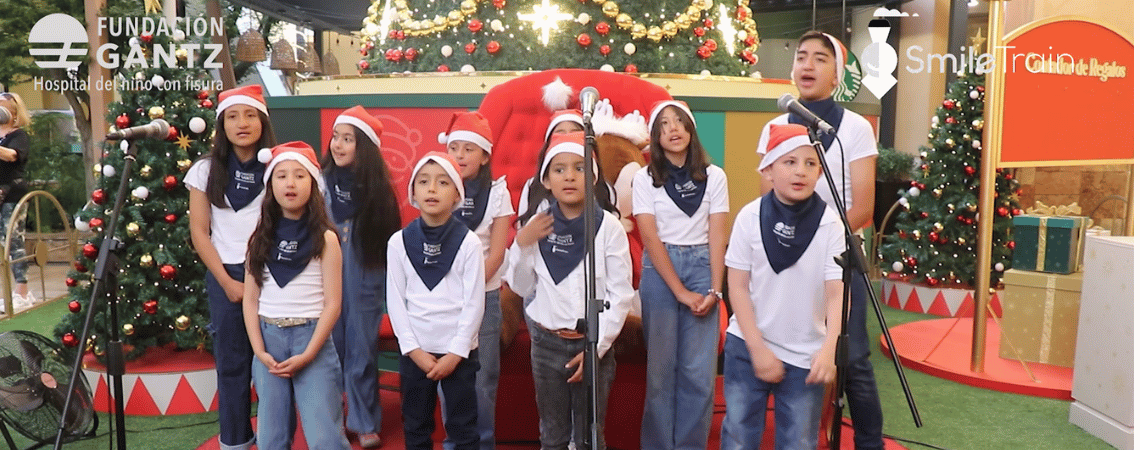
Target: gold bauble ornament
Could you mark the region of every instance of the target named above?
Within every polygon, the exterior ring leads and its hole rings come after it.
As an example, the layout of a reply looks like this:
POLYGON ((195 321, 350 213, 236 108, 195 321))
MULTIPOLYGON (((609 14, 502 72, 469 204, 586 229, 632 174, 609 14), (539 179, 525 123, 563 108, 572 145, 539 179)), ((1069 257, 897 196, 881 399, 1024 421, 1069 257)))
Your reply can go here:
POLYGON ((691 5, 687 11, 687 14, 692 21, 696 22, 700 21, 702 14, 702 10, 696 7, 691 5))
POLYGON ((984 120, 980 119, 976 119, 971 122, 971 126, 976 130, 982 130, 984 126, 984 120))
POLYGON ((165 114, 164 108, 160 106, 152 106, 148 111, 148 116, 152 119, 159 119, 164 118, 165 114))
MULTIPOLYGON (((407 10, 400 10, 397 14, 397 18, 402 22, 411 21, 412 17, 411 12, 407 10)), ((408 26, 404 26, 404 28, 409 28, 408 26)))
POLYGON ((960 245, 965 245, 966 243, 966 239, 962 237, 958 237, 956 242, 960 245))
POLYGON ((661 30, 666 37, 671 38, 677 35, 678 27, 676 23, 671 21, 667 21, 662 24, 661 30))
POLYGON ((920 231, 916 229, 917 230, 913 230, 912 234, 915 240, 922 238, 921 237, 921 233, 920 231))
POLYGON ((397 9, 403 10, 407 10, 408 6, 407 1, 405 0, 394 0, 393 2, 393 6, 397 9))
POLYGON ((688 29, 694 21, 686 14, 678 14, 674 20, 674 21, 680 29, 688 29))
POLYGON ((949 146, 953 146, 955 145, 955 141, 951 138, 947 138, 945 141, 946 145, 949 146))
POLYGON ((135 330, 133 324, 129 324, 124 324, 122 328, 124 333, 129 336, 134 334, 135 330))
POLYGON ((137 237, 142 229, 137 222, 132 222, 126 225, 126 230, 129 236, 133 237, 137 237))
POLYGON ((91 352, 95 345, 95 339, 93 338, 89 338, 86 343, 84 350, 86 352, 91 352))
POLYGON ((944 228, 944 226, 939 222, 933 223, 932 230, 936 232, 941 232, 944 228))
POLYGON ((460 11, 465 15, 471 15, 475 13, 477 9, 477 3, 473 0, 463 0, 460 5, 460 11))
POLYGON ((948 204, 946 205, 948 213, 952 213, 956 211, 956 209, 954 205, 952 204, 948 204))
POLYGON ((603 4, 608 0, 593 0, 593 3, 598 4, 603 4))
POLYGON ((184 315, 180 315, 182 316, 177 317, 175 321, 175 325, 177 330, 181 331, 185 331, 189 328, 191 323, 190 318, 184 315))
POLYGON ((701 10, 706 10, 710 9, 713 5, 713 0, 694 0, 692 4, 701 10))
POLYGON ((457 10, 453 10, 448 12, 446 19, 447 26, 453 27, 457 26, 462 22, 463 16, 461 12, 457 10))
POLYGON ((632 27, 630 32, 632 37, 635 39, 641 39, 645 37, 647 33, 645 26, 639 23, 635 23, 632 27))
POLYGON ((633 20, 628 14, 624 13, 619 13, 615 19, 616 25, 621 29, 630 29, 633 25, 633 20))
POLYGON ((178 169, 182 172, 186 172, 192 165, 192 161, 188 159, 183 159, 176 162, 178 169))
POLYGON ((966 208, 969 212, 976 212, 977 208, 977 206, 973 204, 968 204, 967 203, 966 208))
POLYGON ((93 174, 95 177, 99 177, 102 173, 102 165, 97 163, 93 165, 92 170, 93 174))
POLYGON ((140 168, 140 175, 144 178, 148 178, 152 177, 153 171, 152 167, 148 165, 144 165, 144 166, 140 168))
POLYGON ((95 355, 100 357, 105 355, 106 353, 105 349, 103 347, 99 346, 95 346, 93 350, 93 352, 95 355))
POLYGON ((145 254, 140 257, 140 266, 145 267, 153 267, 154 263, 153 258, 150 254, 145 254))
POLYGON ((188 55, 187 49, 181 48, 177 50, 176 49, 175 55, 178 61, 185 63, 187 59, 188 55))
POLYGON ((620 13, 620 9, 618 5, 613 1, 607 1, 602 4, 602 11, 607 17, 614 18, 620 13))
POLYGON ((663 36, 663 32, 661 28, 657 26, 651 26, 647 31, 647 37, 654 42, 659 42, 663 36))
POLYGON ((932 190, 933 195, 937 198, 939 198, 940 197, 942 193, 942 189, 940 189, 936 188, 932 190))

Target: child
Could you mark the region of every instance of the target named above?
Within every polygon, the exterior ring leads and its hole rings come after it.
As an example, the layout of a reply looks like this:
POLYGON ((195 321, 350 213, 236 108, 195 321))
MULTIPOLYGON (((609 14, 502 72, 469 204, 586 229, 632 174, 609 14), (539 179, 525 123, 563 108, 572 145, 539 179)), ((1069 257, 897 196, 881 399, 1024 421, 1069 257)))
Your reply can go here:
POLYGON ((303 142, 295 141, 273 147, 271 160, 268 149, 260 150, 259 159, 267 163, 265 179, 269 193, 263 202, 261 217, 249 243, 243 305, 244 321, 257 362, 253 364, 253 376, 258 393, 258 449, 290 449, 292 444, 295 408, 299 414, 306 441, 312 449, 350 449, 344 434, 340 382, 342 376, 335 348, 329 336, 340 313, 341 299, 341 252, 337 235, 328 217, 321 194, 324 187, 314 150, 303 142))
POLYGON ((216 132, 210 152, 194 163, 183 178, 189 189, 189 214, 191 238, 194 248, 207 268, 206 285, 210 308, 212 333, 218 385, 219 441, 221 449, 249 449, 255 440, 250 420, 251 398, 250 384, 253 354, 242 317, 243 286, 248 242, 260 215, 264 191, 265 164, 255 157, 258 149, 276 145, 261 87, 253 85, 223 91, 218 97, 216 132))
MULTIPOLYGON (((519 223, 524 223, 536 213, 546 210, 549 206, 551 198, 551 192, 543 186, 542 180, 544 176, 540 167, 532 178, 525 183, 520 196, 519 209, 519 223)), ((584 125, 582 114, 576 110, 560 110, 553 114, 548 126, 543 147, 539 151, 538 158, 540 162, 544 159, 553 136, 584 131, 584 125)), ((599 166, 595 164, 599 175, 595 180, 595 193, 602 208, 611 212, 616 211, 611 200, 616 196, 613 191, 613 187, 608 184, 599 166)), ((597 160, 597 153, 595 149, 595 163, 597 160)))
MULTIPOLYGON (((534 300, 524 309, 531 324, 531 358, 540 422, 540 438, 543 449, 567 449, 573 425, 575 448, 584 448, 583 438, 590 435, 585 428, 587 391, 582 381, 584 336, 576 327, 585 310, 584 252, 585 208, 589 206, 585 193, 583 133, 575 133, 553 136, 541 166, 542 186, 552 192, 554 201, 548 211, 535 214, 519 231, 509 253, 508 284, 524 297, 534 295, 534 300)), ((633 298, 628 240, 624 229, 617 218, 597 207, 595 240, 597 297, 610 303, 610 307, 601 313, 599 327, 598 358, 599 425, 604 424, 609 390, 614 378, 615 362, 611 346, 623 326, 633 298)), ((605 449, 604 439, 590 448, 605 449)))
MULTIPOLYGON (((31 126, 30 116, 22 98, 17 93, 2 92, 0 98, 0 129, 0 204, 0 235, 7 235, 7 227, 16 211, 16 207, 28 191, 24 178, 30 150, 30 142, 29 133, 23 128, 31 126)), ((26 277, 27 261, 11 262, 11 270, 15 286, 12 292, 13 308, 18 310, 30 307, 36 302, 34 295, 28 290, 26 277)), ((11 261, 23 259, 26 251, 24 241, 25 215, 20 215, 16 220, 9 246, 9 256, 11 261)), ((4 305, 0 304, 0 311, 4 310, 4 305)))
POLYGON ((378 330, 384 309, 386 248, 389 237, 400 229, 400 216, 398 203, 391 185, 391 175, 380 151, 382 124, 359 105, 345 111, 335 119, 332 140, 322 162, 325 168, 323 176, 328 189, 324 197, 334 223, 340 231, 341 246, 343 257, 343 298, 340 318, 333 330, 332 336, 342 365, 344 390, 347 401, 347 428, 357 434, 362 448, 375 448, 383 444, 380 435, 382 415, 377 374, 378 330))
POLYGON ((651 129, 650 164, 638 171, 633 180, 633 209, 645 249, 642 261, 641 289, 642 321, 648 355, 646 398, 641 433, 641 447, 659 449, 706 449, 711 422, 719 332, 718 307, 724 271, 724 250, 727 240, 725 227, 729 208, 726 176, 721 168, 711 165, 696 133, 694 117, 684 102, 670 100, 656 103, 648 119, 651 129))
MULTIPOLYGON (((837 39, 826 33, 810 31, 800 37, 793 66, 792 77, 799 93, 800 101, 810 110, 836 128, 837 134, 821 136, 826 153, 825 162, 836 182, 842 201, 834 199, 824 176, 815 186, 815 190, 835 211, 846 210, 850 227, 861 237, 860 229, 870 224, 873 212, 877 147, 873 130, 865 118, 838 105, 830 96, 843 76, 847 50, 837 39)), ((870 345, 866 327, 867 301, 868 294, 861 281, 852 285, 848 324, 848 363, 845 374, 845 389, 853 424, 855 445, 858 450, 877 450, 883 448, 882 431, 882 413, 872 366, 869 360, 870 345)), ((768 124, 807 123, 795 115, 782 114, 768 124)), ((762 157, 767 147, 767 126, 760 137, 757 151, 762 157)), ((762 178, 761 195, 770 189, 762 178)))
MULTIPOLYGON (((504 266, 503 262, 506 249, 511 216, 514 212, 504 176, 492 182, 490 163, 492 145, 491 138, 492 134, 486 119, 477 112, 457 112, 452 117, 447 134, 441 135, 450 155, 457 161, 463 181, 465 196, 460 207, 452 214, 479 237, 482 246, 485 269, 485 306, 479 333, 480 356, 476 382, 478 416, 479 448, 486 450, 495 450, 495 410, 500 370, 500 337, 502 321, 499 293, 504 266)), ((453 449, 454 443, 449 439, 444 442, 444 448, 453 449)))
POLYGON ((802 125, 769 125, 769 145, 760 166, 761 173, 773 187, 772 191, 743 207, 735 221, 725 259, 728 270, 729 297, 733 311, 725 344, 724 387, 726 413, 721 432, 721 449, 758 449, 763 431, 769 395, 775 395, 776 449, 816 449, 824 385, 835 378, 834 353, 838 336, 842 293, 841 270, 833 258, 844 251, 843 228, 836 213, 812 190, 821 174, 820 163, 802 125))
POLYGON ((446 153, 430 152, 416 164, 408 188, 409 202, 421 211, 421 215, 400 232, 392 235, 388 244, 387 305, 392 324, 402 355, 399 362, 405 440, 407 449, 431 449, 437 388, 441 388, 445 399, 444 421, 448 436, 459 450, 478 449, 476 382, 478 363, 479 330, 485 302, 485 267, 481 242, 477 236, 451 214, 463 204, 464 186, 458 163, 446 153))

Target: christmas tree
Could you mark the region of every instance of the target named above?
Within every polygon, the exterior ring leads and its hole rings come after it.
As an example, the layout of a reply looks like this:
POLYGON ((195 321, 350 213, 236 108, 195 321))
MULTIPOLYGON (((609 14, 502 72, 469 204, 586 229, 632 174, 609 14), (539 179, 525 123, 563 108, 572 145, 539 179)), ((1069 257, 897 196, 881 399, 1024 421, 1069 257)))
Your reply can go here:
MULTIPOLYGON (((124 173, 126 142, 107 141, 100 162, 92 167, 98 180, 87 207, 76 214, 75 227, 95 233, 83 246, 67 277, 70 314, 64 316, 54 332, 67 347, 77 347, 91 296, 93 271, 121 178, 129 176, 129 190, 114 235, 122 244, 115 284, 119 323, 110 323, 109 303, 100 300, 85 349, 102 356, 110 327, 118 327, 120 338, 128 347, 127 358, 139 357, 148 347, 174 343, 178 349, 207 348, 210 339, 206 331, 209 315, 204 283, 205 270, 190 243, 187 188, 182 183, 183 174, 198 156, 208 152, 215 118, 211 91, 221 88, 202 66, 210 51, 190 54, 181 46, 208 38, 189 39, 181 29, 169 33, 111 37, 125 59, 138 51, 147 61, 144 65, 126 63, 113 74, 121 100, 108 106, 107 117, 118 128, 143 125, 160 118, 170 123, 167 138, 134 140, 136 160, 130 173, 124 173), (157 52, 175 55, 170 65, 157 52)), ((141 5, 123 4, 106 12, 111 17, 142 17, 141 5)), ((109 287, 104 278, 103 288, 109 287)))
POLYGON ((365 37, 359 67, 365 73, 457 71, 543 70, 553 68, 584 68, 640 72, 733 75, 748 75, 748 67, 757 61, 755 52, 760 42, 747 0, 676 0, 623 2, 620 6, 614 0, 464 0, 460 3, 413 0, 374 0, 363 23, 362 33, 365 37))
MULTIPOLYGON (((900 201, 905 207, 896 220, 898 232, 885 237, 879 257, 891 270, 932 286, 956 284, 973 286, 976 274, 975 263, 980 177, 985 79, 980 73, 962 73, 949 90, 948 96, 933 118, 928 147, 921 150, 921 172, 900 201)), ((991 268, 991 287, 997 287, 1001 280, 1001 272, 1009 266, 1014 243, 1011 239, 1012 217, 1022 212, 1014 194, 1019 191, 1019 184, 1009 169, 997 169, 991 268)))

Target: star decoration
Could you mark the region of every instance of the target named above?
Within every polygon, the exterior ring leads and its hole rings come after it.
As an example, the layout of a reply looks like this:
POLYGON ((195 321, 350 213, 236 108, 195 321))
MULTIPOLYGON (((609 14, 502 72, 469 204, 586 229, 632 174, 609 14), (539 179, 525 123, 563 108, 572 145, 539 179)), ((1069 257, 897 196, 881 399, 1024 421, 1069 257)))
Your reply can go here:
POLYGON ((181 149, 186 150, 188 149, 192 142, 186 134, 179 133, 179 137, 175 142, 181 149))
POLYGON ((971 47, 973 47, 975 54, 980 54, 985 50, 984 43, 986 40, 986 38, 982 36, 982 31, 980 27, 979 27, 976 32, 975 36, 969 38, 971 42, 971 47))
POLYGON ((533 22, 532 29, 538 30, 541 29, 541 39, 544 46, 548 45, 550 32, 553 29, 557 29, 559 21, 571 20, 575 17, 569 13, 560 12, 558 5, 551 5, 549 0, 543 0, 541 4, 533 6, 534 13, 527 14, 519 13, 518 16, 520 20, 533 22))

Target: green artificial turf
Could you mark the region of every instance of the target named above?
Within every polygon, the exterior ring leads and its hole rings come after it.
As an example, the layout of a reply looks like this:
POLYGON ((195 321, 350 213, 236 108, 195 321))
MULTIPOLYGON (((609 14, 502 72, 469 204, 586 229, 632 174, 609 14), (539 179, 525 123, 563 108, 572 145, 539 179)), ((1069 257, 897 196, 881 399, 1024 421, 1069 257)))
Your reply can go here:
MULTIPOLYGON (((1109 445, 1068 422, 1069 402, 997 392, 958 384, 907 369, 906 374, 924 424, 923 428, 915 428, 892 362, 874 345, 872 357, 884 412, 884 433, 948 449, 962 450, 1053 449, 1112 449, 1109 445)), ((192 449, 217 433, 216 413, 161 417, 126 417, 128 445, 133 448, 154 449, 192 449)), ((48 336, 61 315, 68 314, 65 300, 57 300, 10 319, 0 321, 0 332, 15 329, 29 330, 48 336)), ((99 438, 68 444, 67 449, 99 449, 108 447, 107 415, 100 415, 99 438)), ((900 311, 884 307, 884 314, 889 326, 932 318, 927 315, 900 311)), ((877 343, 881 332, 873 313, 869 312, 868 330, 873 343, 877 343)), ((902 442, 909 449, 920 449, 924 446, 902 442)))

